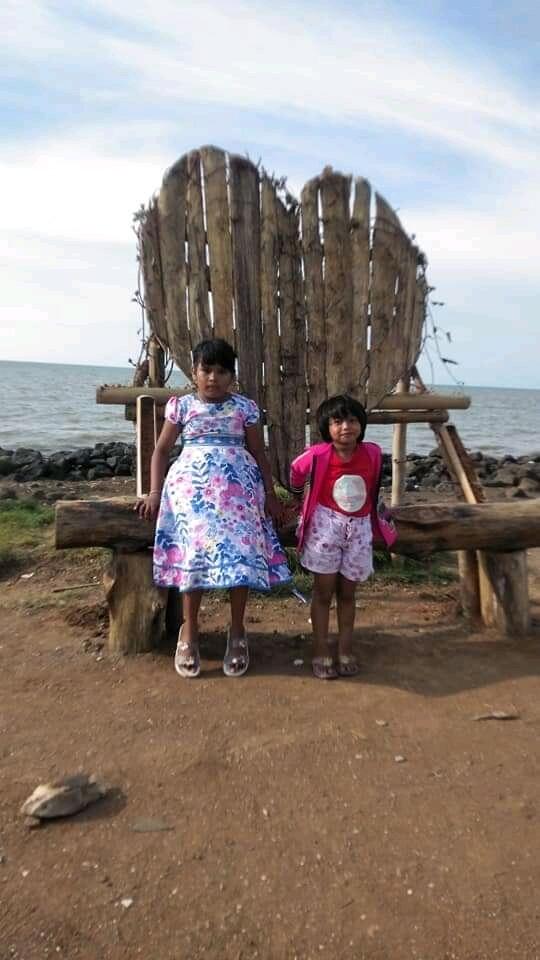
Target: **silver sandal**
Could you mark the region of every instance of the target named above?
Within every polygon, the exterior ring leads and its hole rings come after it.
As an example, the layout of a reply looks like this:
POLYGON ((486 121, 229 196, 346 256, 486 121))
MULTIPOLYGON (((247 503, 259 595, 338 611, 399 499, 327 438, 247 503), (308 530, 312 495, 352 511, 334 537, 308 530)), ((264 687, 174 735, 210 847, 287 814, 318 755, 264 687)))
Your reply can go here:
POLYGON ((174 660, 174 667, 176 672, 183 678, 195 678, 199 676, 201 668, 199 650, 193 651, 193 645, 181 639, 183 627, 183 624, 180 630, 174 660))
POLYGON ((223 661, 223 671, 226 677, 239 677, 247 672, 249 665, 249 651, 247 634, 244 632, 244 637, 236 639, 231 644, 230 627, 227 634, 227 646, 223 661))

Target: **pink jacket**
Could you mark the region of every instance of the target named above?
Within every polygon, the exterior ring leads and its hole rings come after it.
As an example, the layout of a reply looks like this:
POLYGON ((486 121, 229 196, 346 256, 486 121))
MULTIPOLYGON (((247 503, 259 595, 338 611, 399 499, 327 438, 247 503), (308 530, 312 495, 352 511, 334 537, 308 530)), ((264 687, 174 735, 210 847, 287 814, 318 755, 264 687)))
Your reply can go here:
MULTIPOLYGON (((292 491, 297 494, 303 494, 307 482, 309 486, 304 496, 300 521, 298 529, 298 550, 302 546, 307 526, 315 508, 332 451, 332 443, 320 443, 310 447, 292 462, 290 473, 290 483, 292 491)), ((372 460, 376 480, 375 489, 370 491, 373 505, 371 516, 374 543, 389 547, 395 542, 397 535, 394 525, 387 515, 383 504, 378 505, 378 496, 380 487, 382 470, 382 452, 378 445, 364 441, 362 445, 372 460)))

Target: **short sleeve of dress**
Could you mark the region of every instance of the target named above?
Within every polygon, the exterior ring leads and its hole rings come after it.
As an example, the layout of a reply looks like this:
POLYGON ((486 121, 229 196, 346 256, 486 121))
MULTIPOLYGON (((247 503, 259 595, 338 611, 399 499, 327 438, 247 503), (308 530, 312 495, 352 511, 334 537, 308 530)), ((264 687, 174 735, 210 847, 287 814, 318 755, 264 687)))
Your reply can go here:
POLYGON ((243 413, 245 426, 252 426, 258 423, 260 419, 260 412, 258 406, 254 401, 244 397, 243 400, 243 413))
POLYGON ((171 397, 166 404, 164 416, 166 420, 175 424, 180 427, 183 425, 184 421, 185 410, 184 397, 171 397))

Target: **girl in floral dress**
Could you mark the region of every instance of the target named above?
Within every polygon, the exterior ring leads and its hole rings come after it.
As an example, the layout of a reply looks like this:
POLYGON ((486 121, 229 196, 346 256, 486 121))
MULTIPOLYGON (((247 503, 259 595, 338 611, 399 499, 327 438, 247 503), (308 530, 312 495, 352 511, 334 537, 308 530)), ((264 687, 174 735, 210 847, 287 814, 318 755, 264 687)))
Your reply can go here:
POLYGON ((160 587, 176 587, 183 595, 184 622, 179 633, 174 669, 183 677, 197 677, 200 671, 198 614, 203 592, 210 589, 230 590, 231 619, 223 665, 224 675, 235 678, 245 673, 249 664, 249 646, 243 620, 249 588, 267 592, 272 586, 289 582, 291 577, 284 554, 271 521, 281 519, 281 506, 273 491, 272 473, 264 451, 259 409, 251 399, 229 392, 234 379, 236 354, 227 341, 218 339, 202 341, 193 352, 194 394, 171 398, 167 403, 163 428, 151 461, 151 493, 135 507, 141 516, 157 520, 154 553, 154 582, 160 587), (182 451, 164 479, 170 452, 181 433, 182 451))

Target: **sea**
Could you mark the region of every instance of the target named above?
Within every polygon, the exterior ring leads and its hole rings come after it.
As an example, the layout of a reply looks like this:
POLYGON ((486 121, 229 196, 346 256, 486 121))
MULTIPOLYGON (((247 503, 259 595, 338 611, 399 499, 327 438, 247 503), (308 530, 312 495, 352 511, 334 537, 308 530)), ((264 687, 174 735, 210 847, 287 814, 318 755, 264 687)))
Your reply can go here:
MULTIPOLYGON (((0 361, 0 446, 5 449, 30 448, 46 453, 71 450, 113 440, 134 442, 134 424, 125 420, 123 406, 96 405, 96 387, 103 385, 131 385, 134 368, 0 361)), ((540 451, 540 390, 468 386, 461 388, 450 386, 433 386, 437 392, 465 394, 471 397, 470 409, 450 411, 450 419, 456 426, 464 444, 470 451, 479 451, 497 457, 507 454, 518 456, 540 451)), ((408 426, 407 447, 409 453, 426 454, 435 447, 434 435, 426 423, 408 426)), ((367 438, 380 444, 385 452, 391 449, 392 426, 368 426, 367 438)), ((174 371, 168 386, 182 386, 187 383, 181 372, 174 371)))

